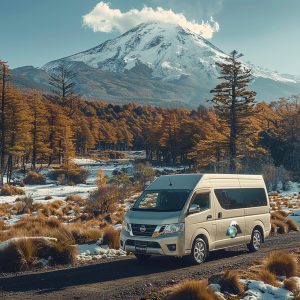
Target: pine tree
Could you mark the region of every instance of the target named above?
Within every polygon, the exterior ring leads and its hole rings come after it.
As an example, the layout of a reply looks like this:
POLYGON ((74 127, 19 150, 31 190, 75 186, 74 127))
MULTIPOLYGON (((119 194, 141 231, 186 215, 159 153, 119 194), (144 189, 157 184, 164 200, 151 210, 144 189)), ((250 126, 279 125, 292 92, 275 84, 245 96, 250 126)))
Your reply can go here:
POLYGON ((238 167, 238 159, 240 159, 242 155, 242 149, 245 145, 244 137, 246 137, 253 133, 250 127, 251 123, 249 117, 253 116, 254 112, 255 98, 256 92, 247 90, 247 87, 250 83, 252 79, 251 73, 251 69, 248 69, 238 60, 243 56, 234 49, 226 59, 224 63, 216 63, 221 71, 221 75, 218 79, 224 80, 216 86, 211 92, 215 95, 211 101, 219 114, 221 119, 224 121, 224 125, 229 129, 229 137, 226 146, 228 150, 229 160, 229 172, 236 172, 238 167))
POLYGON ((0 123, 1 127, 0 144, 0 186, 3 185, 3 182, 5 170, 5 164, 6 138, 5 134, 6 130, 6 120, 5 116, 7 107, 8 97, 8 92, 7 90, 8 82, 10 75, 8 67, 6 63, 6 62, 0 60, 0 77, 1 99, 1 104, 0 108, 1 110, 0 123))

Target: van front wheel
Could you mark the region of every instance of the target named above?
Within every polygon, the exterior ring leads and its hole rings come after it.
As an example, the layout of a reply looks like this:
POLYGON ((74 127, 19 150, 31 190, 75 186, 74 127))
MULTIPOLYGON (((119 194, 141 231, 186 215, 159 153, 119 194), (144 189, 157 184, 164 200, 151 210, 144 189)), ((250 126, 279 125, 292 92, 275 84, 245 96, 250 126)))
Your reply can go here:
POLYGON ((191 260, 193 264, 199 264, 203 263, 206 259, 208 255, 208 248, 206 243, 201 237, 197 237, 199 238, 196 238, 193 244, 192 249, 190 256, 190 260, 191 260))
POLYGON ((262 244, 262 235, 260 231, 256 229, 255 229, 252 234, 251 240, 249 244, 247 245, 249 250, 252 252, 255 252, 259 250, 262 244))

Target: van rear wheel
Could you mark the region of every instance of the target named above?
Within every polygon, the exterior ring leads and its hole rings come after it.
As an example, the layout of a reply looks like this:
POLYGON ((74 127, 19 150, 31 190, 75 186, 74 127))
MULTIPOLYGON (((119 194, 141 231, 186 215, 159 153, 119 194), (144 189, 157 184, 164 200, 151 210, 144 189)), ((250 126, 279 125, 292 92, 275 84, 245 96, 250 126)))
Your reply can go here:
POLYGON ((193 244, 192 249, 190 256, 190 261, 194 264, 199 264, 203 263, 206 259, 208 255, 208 249, 207 244, 201 237, 197 237, 199 238, 196 238, 193 244))
POLYGON ((261 232, 257 229, 255 229, 252 233, 252 235, 251 240, 249 244, 247 244, 248 249, 252 252, 255 252, 259 250, 262 244, 262 236, 261 232))

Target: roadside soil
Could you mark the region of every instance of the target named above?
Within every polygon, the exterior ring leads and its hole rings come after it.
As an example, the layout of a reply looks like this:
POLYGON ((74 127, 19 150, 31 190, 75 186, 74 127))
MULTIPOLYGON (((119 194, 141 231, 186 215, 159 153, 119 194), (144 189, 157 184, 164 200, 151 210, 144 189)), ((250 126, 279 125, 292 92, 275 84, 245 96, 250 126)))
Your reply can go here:
POLYGON ((207 278, 226 269, 248 268, 254 261, 262 258, 270 252, 274 250, 283 249, 288 251, 299 250, 300 246, 300 233, 290 233, 286 235, 279 235, 274 237, 268 238, 259 252, 253 253, 249 253, 246 247, 239 247, 224 251, 213 252, 207 261, 201 265, 196 266, 192 266, 183 259, 168 257, 155 257, 144 263, 138 262, 133 256, 129 256, 117 259, 100 262, 93 264, 40 272, 9 275, 0 277, 0 299, 119 299, 125 300, 130 299, 140 299, 143 295, 151 293, 160 289, 165 286, 186 278, 207 278))

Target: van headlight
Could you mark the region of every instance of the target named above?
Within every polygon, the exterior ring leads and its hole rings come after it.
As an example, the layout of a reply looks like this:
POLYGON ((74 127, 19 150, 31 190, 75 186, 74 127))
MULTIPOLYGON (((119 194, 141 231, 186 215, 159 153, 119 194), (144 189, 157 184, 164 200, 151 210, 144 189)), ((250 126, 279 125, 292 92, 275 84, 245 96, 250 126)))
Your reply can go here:
POLYGON ((163 234, 168 234, 172 233, 183 232, 184 230, 184 223, 178 223, 176 224, 172 224, 166 225, 165 230, 164 228, 163 234))
POLYGON ((122 224, 122 230, 127 231, 125 232, 131 233, 131 227, 129 223, 128 223, 124 220, 122 224))

